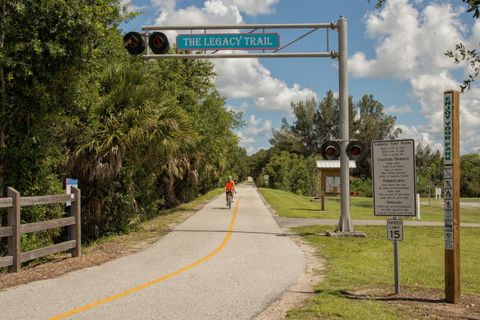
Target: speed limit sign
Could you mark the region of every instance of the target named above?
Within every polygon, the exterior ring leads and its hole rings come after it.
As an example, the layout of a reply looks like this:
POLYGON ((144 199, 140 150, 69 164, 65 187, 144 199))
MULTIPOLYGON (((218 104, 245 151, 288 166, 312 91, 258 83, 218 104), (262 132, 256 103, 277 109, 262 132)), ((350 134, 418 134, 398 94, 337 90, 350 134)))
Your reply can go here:
POLYGON ((388 240, 397 241, 402 241, 403 239, 403 220, 399 219, 388 219, 387 222, 387 238, 388 240))

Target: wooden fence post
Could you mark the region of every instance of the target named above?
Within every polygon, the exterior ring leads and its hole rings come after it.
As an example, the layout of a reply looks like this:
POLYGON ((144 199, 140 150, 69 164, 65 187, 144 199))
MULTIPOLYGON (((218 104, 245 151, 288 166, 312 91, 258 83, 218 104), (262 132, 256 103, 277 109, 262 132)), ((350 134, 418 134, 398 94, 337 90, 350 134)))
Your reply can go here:
POLYGON ((81 192, 79 188, 72 186, 71 191, 74 196, 74 201, 72 201, 71 215, 75 217, 76 224, 73 227, 73 239, 76 240, 76 244, 75 248, 70 251, 73 257, 81 257, 81 192))
POLYGON ((12 207, 7 209, 8 215, 7 221, 8 225, 13 226, 13 235, 10 237, 8 237, 8 255, 11 255, 13 258, 13 264, 9 268, 9 272, 19 272, 21 268, 21 256, 20 258, 21 248, 20 217, 20 193, 13 188, 9 187, 7 190, 7 197, 12 197, 12 207))

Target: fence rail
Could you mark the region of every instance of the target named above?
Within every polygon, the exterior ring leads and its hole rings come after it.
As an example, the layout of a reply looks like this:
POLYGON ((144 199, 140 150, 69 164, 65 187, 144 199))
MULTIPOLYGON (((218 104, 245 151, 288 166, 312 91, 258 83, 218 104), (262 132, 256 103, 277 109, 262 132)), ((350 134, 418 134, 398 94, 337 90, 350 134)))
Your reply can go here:
POLYGON ((0 267, 8 267, 10 272, 17 272, 21 270, 21 263, 49 255, 64 251, 69 251, 73 257, 77 257, 81 256, 81 193, 79 188, 71 187, 72 194, 39 196, 21 197, 19 192, 12 188, 8 188, 6 198, 0 198, 0 208, 7 208, 7 226, 0 227, 0 238, 8 238, 8 247, 7 256, 0 256, 0 267), (26 252, 22 252, 20 242, 22 234, 37 232, 60 227, 71 227, 70 240, 64 242, 26 252), (36 205, 58 204, 71 202, 71 215, 67 217, 51 220, 25 224, 20 224, 21 207, 36 205))

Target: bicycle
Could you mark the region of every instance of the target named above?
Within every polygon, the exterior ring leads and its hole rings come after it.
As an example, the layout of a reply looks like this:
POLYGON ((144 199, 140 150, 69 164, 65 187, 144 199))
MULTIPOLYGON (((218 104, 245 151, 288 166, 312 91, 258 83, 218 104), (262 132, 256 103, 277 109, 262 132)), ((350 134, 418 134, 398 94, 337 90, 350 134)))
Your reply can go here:
POLYGON ((231 209, 231 205, 233 201, 233 198, 232 191, 227 191, 227 205, 229 209, 231 209))

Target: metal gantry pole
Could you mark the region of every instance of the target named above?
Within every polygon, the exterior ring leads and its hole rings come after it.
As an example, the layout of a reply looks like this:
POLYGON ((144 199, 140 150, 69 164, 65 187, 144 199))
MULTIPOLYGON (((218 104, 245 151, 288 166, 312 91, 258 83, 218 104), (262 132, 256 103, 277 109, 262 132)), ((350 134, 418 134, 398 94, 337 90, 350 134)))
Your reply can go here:
POLYGON ((353 227, 350 216, 350 197, 349 174, 349 160, 346 154, 346 148, 349 138, 349 118, 348 95, 348 57, 347 34, 347 22, 345 17, 341 16, 338 21, 338 41, 339 81, 340 125, 341 154, 340 155, 341 173, 340 177, 341 189, 341 216, 336 231, 341 232, 353 232, 353 227))
MULTIPOLYGON (((338 33, 338 53, 330 50, 327 42, 327 52, 295 52, 279 53, 276 51, 269 53, 240 53, 218 54, 214 53, 208 54, 200 54, 196 53, 188 54, 171 54, 155 55, 147 54, 142 56, 146 59, 211 59, 234 58, 306 58, 323 57, 338 58, 339 64, 339 90, 340 112, 340 128, 341 152, 340 156, 341 168, 341 216, 336 231, 339 232, 354 232, 350 216, 349 160, 346 154, 345 150, 349 140, 349 117, 348 94, 348 57, 347 34, 347 22, 345 17, 341 16, 337 23, 291 24, 256 24, 234 25, 216 25, 188 26, 184 25, 176 26, 146 26, 142 27, 143 32, 169 30, 219 30, 262 29, 303 29, 307 28, 318 29, 337 29, 338 33)), ((304 35, 291 42, 292 44, 306 35, 304 35)))

